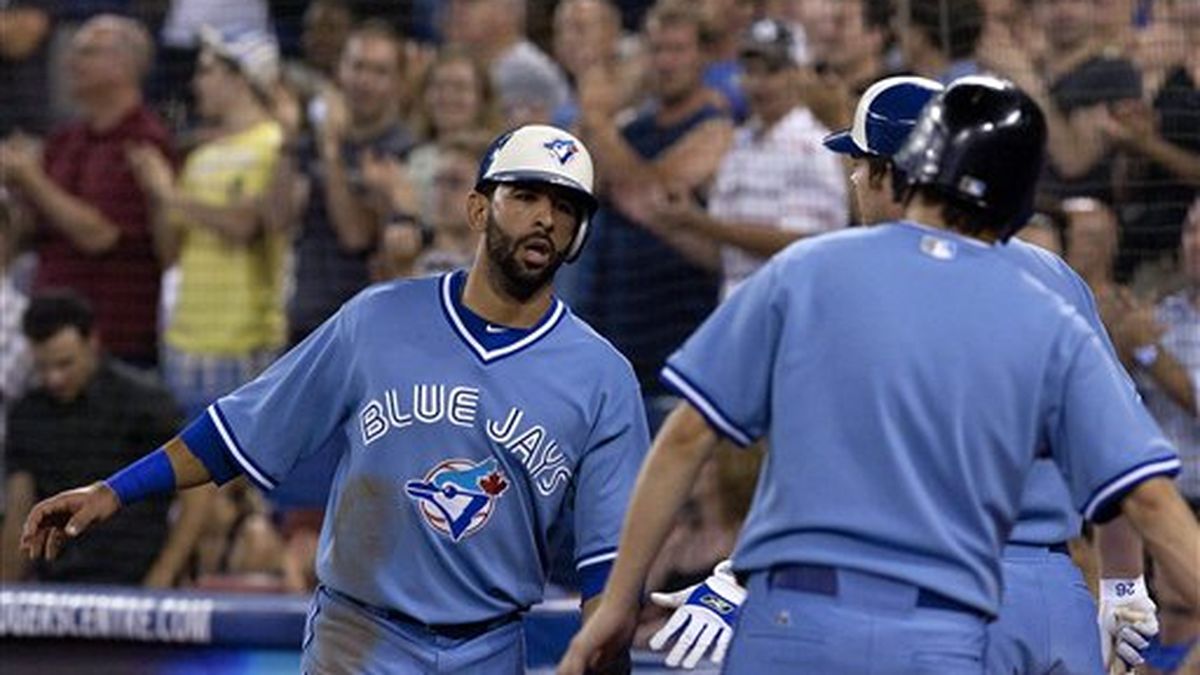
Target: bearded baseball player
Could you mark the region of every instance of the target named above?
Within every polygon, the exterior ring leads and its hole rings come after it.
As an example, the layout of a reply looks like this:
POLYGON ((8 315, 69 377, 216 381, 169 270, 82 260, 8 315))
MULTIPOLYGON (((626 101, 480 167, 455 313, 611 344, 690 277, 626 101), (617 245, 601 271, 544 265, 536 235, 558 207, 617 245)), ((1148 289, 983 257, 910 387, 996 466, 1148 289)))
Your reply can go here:
POLYGON ((26 523, 21 544, 32 556, 50 556, 122 507, 148 496, 244 475, 264 489, 271 489, 304 457, 332 443, 341 455, 326 513, 317 560, 319 582, 303 644, 303 668, 306 673, 520 673, 525 667, 521 612, 541 599, 548 562, 548 531, 553 527, 572 527, 586 616, 608 576, 628 495, 649 442, 639 387, 628 362, 553 295, 552 281, 559 266, 581 254, 594 208, 592 160, 580 140, 554 127, 530 125, 502 135, 488 149, 466 204, 471 226, 483 236, 472 268, 443 276, 386 283, 367 289, 257 379, 219 400, 167 445, 104 481, 55 496, 35 506, 26 523))

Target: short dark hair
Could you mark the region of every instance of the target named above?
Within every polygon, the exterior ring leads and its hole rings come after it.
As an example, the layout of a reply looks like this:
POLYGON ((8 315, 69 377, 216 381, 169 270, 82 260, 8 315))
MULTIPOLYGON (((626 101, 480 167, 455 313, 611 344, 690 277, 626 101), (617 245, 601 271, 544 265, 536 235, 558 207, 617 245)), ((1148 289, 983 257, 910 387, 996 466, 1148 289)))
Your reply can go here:
POLYGON ((91 337, 94 321, 94 314, 89 302, 76 292, 68 289, 51 289, 36 294, 31 298, 22 320, 22 330, 27 339, 34 343, 41 343, 53 337, 66 328, 74 328, 84 337, 91 337))
POLYGON ((999 231, 996 223, 990 221, 984 211, 978 207, 955 197, 931 185, 919 185, 909 189, 904 201, 906 206, 914 196, 919 194, 928 202, 937 204, 940 208, 943 220, 954 231, 978 238, 983 235, 995 235, 999 231))
POLYGON ((953 60, 964 59, 974 55, 983 29, 984 15, 980 0, 910 0, 910 14, 909 19, 911 28, 923 34, 930 43, 938 48, 953 60))
POLYGON ((868 166, 868 181, 872 186, 877 188, 881 186, 884 179, 892 170, 892 162, 890 158, 880 156, 868 155, 865 159, 868 166))

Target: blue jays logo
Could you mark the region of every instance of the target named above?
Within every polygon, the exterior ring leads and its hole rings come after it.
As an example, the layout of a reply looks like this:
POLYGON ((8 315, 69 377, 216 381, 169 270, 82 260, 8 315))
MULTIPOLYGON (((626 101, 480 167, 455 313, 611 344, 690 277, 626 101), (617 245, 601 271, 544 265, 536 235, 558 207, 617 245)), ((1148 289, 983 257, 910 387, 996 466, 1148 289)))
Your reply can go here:
POLYGON ((409 480, 404 487, 408 496, 416 501, 426 523, 437 531, 447 535, 456 542, 480 529, 489 519, 496 501, 508 488, 508 482, 494 457, 477 463, 463 459, 452 459, 441 462, 428 473, 423 480, 409 480))
POLYGON ((544 143, 543 146, 563 165, 567 164, 579 151, 577 144, 572 140, 564 138, 560 138, 544 143))

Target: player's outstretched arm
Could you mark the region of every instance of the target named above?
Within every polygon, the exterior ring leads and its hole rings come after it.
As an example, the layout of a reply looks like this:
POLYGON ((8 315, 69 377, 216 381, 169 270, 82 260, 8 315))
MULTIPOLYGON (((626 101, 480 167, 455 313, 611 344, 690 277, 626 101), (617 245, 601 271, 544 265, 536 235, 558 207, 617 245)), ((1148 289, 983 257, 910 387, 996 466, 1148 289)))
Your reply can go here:
POLYGON ((36 504, 27 516, 21 535, 20 548, 32 559, 44 558, 52 560, 58 556, 67 540, 79 536, 91 526, 111 518, 122 506, 153 496, 200 485, 211 480, 207 468, 189 449, 178 435, 161 448, 123 469, 104 481, 59 493, 36 504))
POLYGON ((1168 581, 1184 595, 1184 600, 1194 609, 1200 610, 1200 556, 1200 526, 1170 479, 1159 477, 1142 482, 1121 501, 1122 511, 1142 536, 1149 551, 1168 581))
POLYGON ((655 441, 639 474, 625 519, 616 562, 597 609, 573 640, 558 669, 559 675, 581 675, 589 669, 613 662, 628 646, 635 628, 641 593, 651 563, 661 547, 703 464, 712 454, 717 442, 717 436, 697 410, 684 401, 671 413, 655 441))

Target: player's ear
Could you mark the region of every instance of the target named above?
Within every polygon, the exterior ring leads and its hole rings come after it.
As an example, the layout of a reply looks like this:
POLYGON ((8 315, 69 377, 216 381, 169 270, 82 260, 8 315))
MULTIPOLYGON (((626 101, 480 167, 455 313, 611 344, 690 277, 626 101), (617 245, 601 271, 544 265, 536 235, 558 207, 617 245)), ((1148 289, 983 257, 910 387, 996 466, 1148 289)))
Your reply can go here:
POLYGON ((473 189, 467 196, 466 208, 468 224, 471 230, 478 233, 486 231, 487 226, 489 209, 491 208, 489 196, 473 189))

